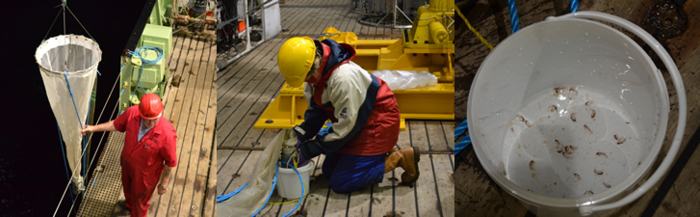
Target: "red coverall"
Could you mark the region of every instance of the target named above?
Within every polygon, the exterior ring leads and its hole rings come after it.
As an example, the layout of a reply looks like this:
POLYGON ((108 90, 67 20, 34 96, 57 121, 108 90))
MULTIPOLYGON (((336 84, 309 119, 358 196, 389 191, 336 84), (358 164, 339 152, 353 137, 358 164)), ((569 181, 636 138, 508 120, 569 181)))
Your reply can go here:
POLYGON ((170 167, 175 167, 177 163, 176 148, 176 131, 170 122, 164 118, 160 118, 156 126, 151 129, 138 142, 138 137, 141 124, 141 118, 139 114, 138 106, 133 106, 129 108, 113 122, 116 129, 121 132, 125 132, 125 140, 120 162, 122 169, 122 183, 126 200, 126 206, 131 212, 131 217, 140 216, 138 217, 146 216, 153 192, 156 188, 163 171, 163 161, 170 167))

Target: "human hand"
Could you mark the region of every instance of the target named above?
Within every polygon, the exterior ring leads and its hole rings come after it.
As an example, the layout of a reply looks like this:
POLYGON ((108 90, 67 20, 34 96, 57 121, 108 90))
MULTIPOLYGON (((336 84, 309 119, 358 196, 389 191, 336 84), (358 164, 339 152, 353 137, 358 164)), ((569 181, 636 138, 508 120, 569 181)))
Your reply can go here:
POLYGON ((297 152, 295 156, 294 154, 292 157, 293 158, 292 161, 297 163, 298 166, 301 166, 305 164, 307 160, 302 156, 301 152, 297 152))
POLYGON ((82 136, 85 136, 87 132, 88 133, 92 133, 93 131, 93 127, 95 126, 84 125, 82 130, 81 131, 82 136))
POLYGON ((158 190, 158 194, 161 195, 165 194, 167 192, 167 188, 164 187, 160 184, 159 183, 157 188, 158 190))

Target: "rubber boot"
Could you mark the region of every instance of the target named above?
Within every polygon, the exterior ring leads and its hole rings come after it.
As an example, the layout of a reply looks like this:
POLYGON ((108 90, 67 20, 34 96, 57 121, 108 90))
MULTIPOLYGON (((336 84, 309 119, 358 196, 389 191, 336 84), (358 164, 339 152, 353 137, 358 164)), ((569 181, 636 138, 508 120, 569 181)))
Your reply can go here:
POLYGON ((130 215, 130 211, 126 206, 126 201, 124 200, 119 200, 117 204, 118 204, 118 205, 122 210, 122 214, 126 215, 130 215))
POLYGON ((420 172, 418 167, 418 163, 420 160, 420 150, 416 146, 411 148, 404 148, 399 150, 398 148, 394 148, 386 158, 385 156, 385 173, 394 170, 397 166, 403 168, 405 171, 401 176, 402 183, 409 184, 413 183, 419 178, 420 172))

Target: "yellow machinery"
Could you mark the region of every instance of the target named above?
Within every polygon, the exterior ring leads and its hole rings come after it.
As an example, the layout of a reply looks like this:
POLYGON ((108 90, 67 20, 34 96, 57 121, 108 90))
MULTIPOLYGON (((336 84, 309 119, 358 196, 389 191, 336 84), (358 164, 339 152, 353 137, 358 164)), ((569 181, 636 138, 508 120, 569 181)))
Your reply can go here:
MULTIPOLYGON (((454 54, 454 0, 431 0, 429 4, 419 7, 411 29, 402 31, 402 39, 384 40, 358 40, 356 35, 351 32, 339 32, 335 28, 331 27, 324 30, 324 36, 318 40, 330 39, 353 46, 356 50, 356 57, 352 60, 369 72, 376 70, 386 70, 426 71, 438 76, 438 82, 436 86, 394 91, 401 114, 401 129, 405 130, 405 119, 442 120, 454 120, 454 70, 453 66, 454 54)), ((307 104, 303 92, 304 86, 297 88, 292 88, 285 84, 277 97, 270 104, 256 123, 254 128, 283 128, 292 127, 302 123, 307 104)))

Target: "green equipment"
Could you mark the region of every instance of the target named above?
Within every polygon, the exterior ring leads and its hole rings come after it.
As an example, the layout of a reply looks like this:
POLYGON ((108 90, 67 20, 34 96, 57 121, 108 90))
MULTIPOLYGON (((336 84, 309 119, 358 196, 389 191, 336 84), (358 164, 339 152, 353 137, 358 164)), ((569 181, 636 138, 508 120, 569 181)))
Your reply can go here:
POLYGON ((119 107, 120 113, 125 110, 130 106, 140 104, 139 100, 145 93, 154 93, 163 98, 167 85, 167 81, 170 75, 166 60, 171 51, 172 43, 172 31, 171 27, 152 24, 146 24, 138 44, 137 51, 132 52, 132 54, 139 53, 130 57, 122 57, 121 62, 125 64, 120 77, 120 86, 121 92, 119 102, 119 107), (157 49, 161 49, 162 53, 158 54, 157 49), (155 61, 160 55, 160 60, 155 61))

